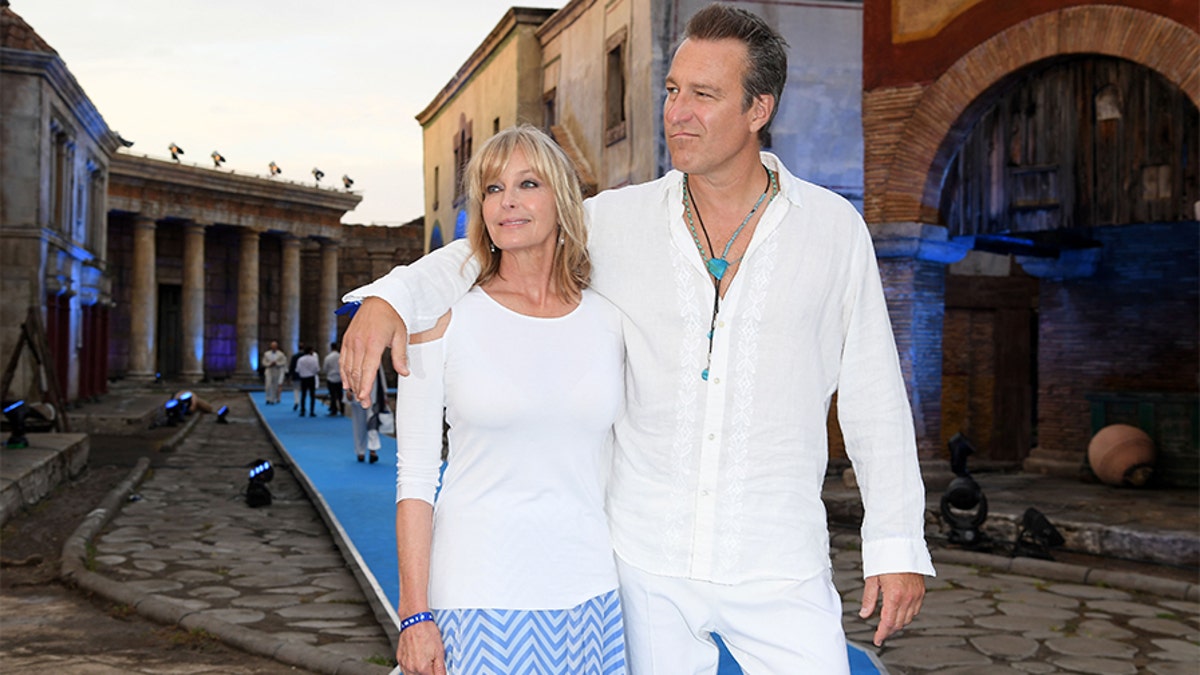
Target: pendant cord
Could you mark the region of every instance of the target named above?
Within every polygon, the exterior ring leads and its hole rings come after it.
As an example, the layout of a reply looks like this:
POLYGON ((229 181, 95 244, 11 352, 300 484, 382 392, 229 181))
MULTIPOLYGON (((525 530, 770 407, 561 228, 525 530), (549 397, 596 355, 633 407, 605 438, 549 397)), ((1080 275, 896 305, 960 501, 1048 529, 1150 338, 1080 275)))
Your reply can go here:
MULTIPOLYGON (((726 267, 738 264, 742 258, 735 261, 728 261, 727 257, 735 241, 761 206, 771 191, 772 183, 772 172, 767 168, 767 178, 763 193, 759 197, 754 205, 730 238, 725 247, 720 257, 715 256, 715 251, 705 225, 693 192, 688 187, 688 175, 684 175, 684 189, 691 207, 703 233, 708 247, 708 258, 722 261, 727 265, 720 268, 720 274, 716 273, 710 268, 710 275, 714 276, 718 284, 723 276, 726 267)), ((702 256, 705 251, 701 250, 702 256)))
POLYGON ((688 185, 688 174, 684 174, 683 185, 685 214, 695 242, 699 250, 714 284, 714 301, 709 330, 707 334, 708 346, 706 365, 701 374, 702 380, 707 380, 711 363, 716 322, 720 304, 720 287, 721 281, 728 267, 737 264, 744 258, 744 254, 735 261, 730 262, 726 258, 734 242, 770 194, 773 199, 774 174, 767 168, 767 183, 762 194, 727 243, 721 257, 714 257, 715 251, 693 194, 688 185), (691 217, 693 213, 700 224, 708 249, 707 253, 699 240, 691 217))

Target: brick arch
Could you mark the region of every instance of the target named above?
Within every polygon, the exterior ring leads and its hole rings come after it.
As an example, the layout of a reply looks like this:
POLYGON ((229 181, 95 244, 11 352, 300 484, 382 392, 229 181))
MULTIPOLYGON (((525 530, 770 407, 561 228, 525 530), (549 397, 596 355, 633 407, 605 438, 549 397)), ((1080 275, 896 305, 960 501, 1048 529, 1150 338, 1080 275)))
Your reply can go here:
POLYGON ((1200 61, 1200 36, 1183 25, 1156 14, 1130 8, 1110 6, 1091 6, 1071 8, 1040 15, 996 34, 969 52, 924 90, 885 168, 884 195, 878 221, 937 223, 943 174, 975 119, 978 99, 997 83, 1014 72, 1044 59, 1073 54, 1098 54, 1126 59, 1154 70, 1181 89, 1200 108, 1200 72, 1193 66, 1200 61))

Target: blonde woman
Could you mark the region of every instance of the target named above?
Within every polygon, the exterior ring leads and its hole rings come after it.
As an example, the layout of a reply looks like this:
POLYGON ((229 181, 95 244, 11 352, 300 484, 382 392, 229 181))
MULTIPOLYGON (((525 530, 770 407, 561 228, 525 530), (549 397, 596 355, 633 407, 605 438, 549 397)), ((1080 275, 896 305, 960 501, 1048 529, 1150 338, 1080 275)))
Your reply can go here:
POLYGON ((579 181, 569 160, 548 136, 531 126, 500 131, 479 149, 466 170, 470 242, 481 269, 473 288, 431 330, 410 338, 410 375, 398 384, 397 540, 400 577, 399 615, 402 619, 397 658, 405 674, 499 672, 624 673, 624 642, 615 566, 604 509, 604 494, 610 459, 611 428, 622 406, 624 357, 619 315, 611 305, 588 289, 590 271, 579 181), (449 461, 435 502, 441 460, 443 406, 449 427, 449 461))

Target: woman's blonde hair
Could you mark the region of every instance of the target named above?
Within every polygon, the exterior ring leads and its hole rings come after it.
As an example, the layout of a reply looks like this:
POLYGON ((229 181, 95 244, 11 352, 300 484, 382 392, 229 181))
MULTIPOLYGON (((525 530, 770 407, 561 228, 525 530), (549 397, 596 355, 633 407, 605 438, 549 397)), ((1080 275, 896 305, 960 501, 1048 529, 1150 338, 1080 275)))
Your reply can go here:
POLYGON ((534 173, 553 190, 557 212, 559 235, 552 264, 551 283, 555 292, 564 300, 577 302, 590 280, 591 266, 587 251, 587 234, 584 222, 581 187, 577 171, 562 149, 545 133, 529 124, 506 129, 489 138, 476 152, 466 168, 464 179, 468 200, 468 238, 481 269, 475 284, 485 283, 498 274, 502 251, 494 247, 483 218, 482 207, 486 186, 500 174, 516 150, 521 150, 534 173))

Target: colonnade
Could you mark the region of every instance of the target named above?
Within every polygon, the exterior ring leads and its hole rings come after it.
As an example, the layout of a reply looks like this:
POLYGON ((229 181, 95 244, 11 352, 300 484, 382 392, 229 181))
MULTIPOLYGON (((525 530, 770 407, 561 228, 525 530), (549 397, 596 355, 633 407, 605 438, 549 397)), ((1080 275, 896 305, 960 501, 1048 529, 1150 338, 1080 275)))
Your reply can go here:
MULTIPOLYGON (((128 377, 133 380, 149 381, 156 378, 158 291, 156 237, 158 222, 155 218, 139 214, 134 217, 130 304, 130 348, 128 377)), ((182 322, 182 380, 196 382, 205 378, 205 223, 184 222, 181 308, 182 322)), ((239 379, 255 379, 260 353, 260 319, 259 314, 260 246, 263 230, 243 226, 240 230, 239 259, 237 274, 236 341, 237 366, 233 376, 239 379)), ((279 341, 282 349, 290 355, 298 350, 301 324, 301 237, 283 232, 282 245, 279 341)), ((319 333, 317 348, 323 353, 328 344, 336 339, 337 321, 334 313, 338 300, 338 243, 328 239, 318 239, 320 247, 320 293, 318 299, 319 333)))

